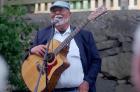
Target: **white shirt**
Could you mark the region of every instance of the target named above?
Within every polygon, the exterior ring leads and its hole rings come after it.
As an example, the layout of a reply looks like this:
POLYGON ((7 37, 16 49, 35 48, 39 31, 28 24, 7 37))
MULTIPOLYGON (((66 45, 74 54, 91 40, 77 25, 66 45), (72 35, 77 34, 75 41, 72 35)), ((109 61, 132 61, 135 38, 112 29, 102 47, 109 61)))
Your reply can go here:
MULTIPOLYGON (((70 43, 69 51, 67 55, 68 62, 70 63, 70 66, 62 73, 60 78, 57 83, 56 88, 63 88, 78 87, 83 81, 84 75, 81 61, 80 56, 79 49, 74 39, 72 39, 70 43)), ((56 28, 55 30, 54 39, 55 39, 61 42, 65 40, 70 34, 71 33, 70 26, 69 26, 67 30, 66 29, 65 33, 61 34, 59 32, 56 28)))

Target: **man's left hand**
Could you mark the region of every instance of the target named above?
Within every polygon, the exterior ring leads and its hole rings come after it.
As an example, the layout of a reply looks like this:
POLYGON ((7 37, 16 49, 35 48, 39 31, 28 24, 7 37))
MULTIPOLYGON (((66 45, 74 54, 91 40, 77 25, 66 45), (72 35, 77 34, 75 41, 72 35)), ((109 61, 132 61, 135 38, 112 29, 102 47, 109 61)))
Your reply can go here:
POLYGON ((89 83, 87 81, 83 81, 80 85, 79 88, 79 92, 88 92, 89 90, 89 83))

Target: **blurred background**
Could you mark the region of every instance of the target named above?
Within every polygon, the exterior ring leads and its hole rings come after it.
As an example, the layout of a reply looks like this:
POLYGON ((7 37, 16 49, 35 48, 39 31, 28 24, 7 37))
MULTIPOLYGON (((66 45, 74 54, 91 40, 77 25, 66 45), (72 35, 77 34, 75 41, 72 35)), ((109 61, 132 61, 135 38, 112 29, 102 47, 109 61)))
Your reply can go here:
MULTIPOLYGON (((90 22, 85 28, 89 30, 93 33, 94 38, 101 57, 102 57, 102 68, 97 80, 97 92, 136 92, 131 81, 131 71, 132 53, 133 55, 132 49, 133 39, 135 30, 137 29, 140 23, 140 0, 64 0, 70 2, 71 7, 72 17, 71 24, 74 26, 78 25, 87 18, 89 13, 102 5, 106 6, 108 10, 108 13, 90 22)), ((25 85, 21 75, 21 68, 23 60, 25 54, 28 50, 37 31, 44 28, 50 24, 49 12, 49 8, 54 0, 0 0, 0 52, 1 56, 5 59, 8 66, 7 69, 9 69, 9 74, 7 80, 6 92, 12 92, 16 91, 21 92, 25 92, 29 90, 25 85)))

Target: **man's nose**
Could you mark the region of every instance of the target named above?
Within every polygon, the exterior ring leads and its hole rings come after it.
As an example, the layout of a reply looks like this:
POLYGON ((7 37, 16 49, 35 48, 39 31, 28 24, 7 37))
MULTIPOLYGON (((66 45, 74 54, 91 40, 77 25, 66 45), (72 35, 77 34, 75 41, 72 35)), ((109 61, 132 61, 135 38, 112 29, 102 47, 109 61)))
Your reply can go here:
POLYGON ((60 12, 61 11, 57 10, 56 9, 55 14, 60 14, 60 12))

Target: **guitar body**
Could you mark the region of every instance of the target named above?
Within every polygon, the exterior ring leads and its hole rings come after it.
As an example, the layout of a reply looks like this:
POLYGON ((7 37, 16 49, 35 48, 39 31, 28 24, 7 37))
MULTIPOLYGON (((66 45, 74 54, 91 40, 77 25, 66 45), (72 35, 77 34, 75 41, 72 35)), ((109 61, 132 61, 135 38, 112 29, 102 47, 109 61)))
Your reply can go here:
MULTIPOLYGON (((59 54, 55 56, 55 60, 54 58, 53 61, 49 63, 47 63, 48 68, 44 71, 47 71, 47 75, 46 73, 42 74, 38 88, 38 91, 36 92, 42 92, 46 90, 48 91, 46 92, 51 92, 55 87, 60 77, 62 72, 69 67, 69 63, 68 63, 64 54, 65 53, 59 53, 59 54), (46 83, 46 77, 47 79, 47 86, 46 83)), ((21 69, 23 79, 25 83, 30 90, 30 91, 34 92, 35 87, 39 76, 39 70, 37 69, 37 65, 42 65, 43 61, 43 57, 41 57, 37 55, 33 54, 31 54, 31 56, 30 54, 24 62, 23 61, 22 67, 22 71, 21 69)), ((49 47, 49 52, 51 52, 51 51, 59 46, 60 42, 56 40, 52 40, 49 47), (50 48, 53 47, 53 49, 50 48)))

